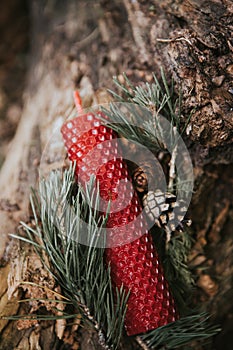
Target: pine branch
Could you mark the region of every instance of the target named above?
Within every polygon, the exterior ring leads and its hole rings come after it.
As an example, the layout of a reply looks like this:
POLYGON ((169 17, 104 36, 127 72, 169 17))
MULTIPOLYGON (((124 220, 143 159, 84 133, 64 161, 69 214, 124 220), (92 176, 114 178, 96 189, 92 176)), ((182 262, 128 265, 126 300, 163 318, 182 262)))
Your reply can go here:
POLYGON ((156 329, 145 334, 140 336, 143 342, 145 342, 151 350, 152 349, 161 350, 174 349, 191 342, 206 339, 217 334, 220 330, 220 328, 216 326, 209 325, 209 316, 204 313, 200 313, 202 314, 193 315, 182 318, 174 323, 171 323, 165 326, 156 329))
POLYGON ((82 314, 85 319, 91 323, 98 332, 100 344, 106 349, 116 349, 119 343, 123 327, 127 301, 128 297, 123 288, 114 291, 111 284, 110 269, 104 265, 104 249, 98 248, 99 240, 104 238, 99 233, 105 223, 105 217, 100 224, 97 219, 99 202, 98 193, 94 193, 93 178, 85 189, 79 187, 76 197, 71 195, 74 182, 74 168, 63 172, 59 171, 52 172, 47 180, 42 180, 40 184, 38 194, 34 194, 31 198, 32 206, 36 225, 33 229, 27 225, 23 224, 29 238, 17 237, 33 245, 45 265, 57 280, 63 289, 64 294, 82 314), (86 235, 89 245, 83 245, 79 243, 81 235, 86 235), (49 265, 46 264, 43 253, 46 253, 49 260, 49 265), (88 224, 79 218, 88 217, 88 224))
MULTIPOLYGON (((110 103, 109 109, 101 108, 107 117, 103 120, 114 130, 120 135, 140 145, 144 146, 161 159, 161 155, 170 154, 170 160, 168 160, 166 166, 168 169, 168 191, 172 192, 183 191, 185 197, 188 189, 190 189, 190 183, 184 183, 184 179, 182 179, 178 176, 178 172, 175 168, 177 164, 181 167, 184 162, 177 162, 177 159, 181 157, 180 139, 188 124, 192 113, 188 116, 184 126, 181 122, 182 114, 182 95, 180 91, 177 95, 174 90, 173 81, 169 84, 162 68, 161 71, 161 83, 155 75, 153 75, 155 81, 151 84, 147 83, 135 86, 124 73, 123 75, 125 83, 120 82, 117 77, 114 77, 114 82, 123 95, 123 97, 112 91, 110 91, 118 102, 110 103)), ((187 169, 185 168, 182 173, 186 174, 187 169)))
POLYGON ((155 117, 160 113, 165 117, 172 122, 173 126, 176 126, 179 132, 181 110, 181 106, 182 96, 180 92, 177 98, 174 91, 173 80, 170 88, 163 69, 161 67, 161 75, 162 85, 159 81, 157 77, 153 73, 154 83, 150 84, 146 82, 144 85, 135 87, 125 74, 122 75, 126 83, 121 83, 117 77, 114 77, 113 80, 115 84, 123 94, 123 97, 110 90, 110 92, 118 101, 122 102, 126 102, 134 103, 140 106, 148 109, 153 113, 155 117))
POLYGON ((156 131, 153 127, 153 121, 151 118, 151 112, 146 109, 134 104, 126 104, 110 103, 110 110, 103 107, 101 108, 104 114, 108 118, 102 117, 99 118, 101 119, 120 135, 124 137, 128 140, 132 140, 134 142, 139 145, 143 145, 155 153, 162 150, 166 151, 164 144, 161 142, 161 138, 156 137, 158 136, 156 131))
POLYGON ((166 276, 170 284, 179 309, 180 313, 185 314, 191 310, 189 305, 191 300, 194 284, 194 278, 188 266, 187 258, 191 248, 192 240, 189 233, 183 232, 176 236, 172 237, 168 245, 168 249, 166 252, 163 262, 166 276))

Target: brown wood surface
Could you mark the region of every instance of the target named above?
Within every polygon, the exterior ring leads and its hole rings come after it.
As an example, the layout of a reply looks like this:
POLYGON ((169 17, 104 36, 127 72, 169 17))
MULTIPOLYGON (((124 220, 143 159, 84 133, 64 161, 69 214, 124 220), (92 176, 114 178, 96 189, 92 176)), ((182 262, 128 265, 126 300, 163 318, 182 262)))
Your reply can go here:
MULTIPOLYGON (((1 3, 1 28, 4 34, 1 48, 2 62, 0 69, 0 93, 1 159, 5 159, 0 171, 0 219, 1 225, 0 316, 26 312, 17 302, 22 296, 33 297, 44 293, 29 287, 19 288, 20 280, 38 282, 51 288, 59 288, 47 273, 30 247, 9 239, 9 233, 17 233, 20 220, 30 223, 29 196, 31 186, 36 186, 40 175, 38 169, 44 174, 63 165, 64 159, 63 144, 55 138, 51 138, 56 127, 68 116, 72 106, 72 91, 77 87, 83 96, 84 107, 105 101, 107 88, 114 89, 112 75, 120 77, 124 71, 133 82, 152 81, 152 72, 158 74, 162 66, 167 77, 174 80, 176 90, 183 93, 182 122, 195 107, 184 138, 191 155, 194 167, 195 187, 190 210, 193 222, 194 246, 190 255, 190 264, 197 275, 197 291, 194 299, 214 316, 214 320, 223 326, 222 333, 205 346, 195 345, 193 349, 231 349, 233 324, 232 287, 233 257, 232 212, 232 150, 233 96, 230 92, 233 88, 233 5, 231 0, 217 0, 203 1, 199 0, 109 1, 30 1, 30 5, 21 8, 24 1, 12 0, 1 3), (23 69, 17 62, 22 51, 27 53, 23 69), (21 32, 18 22, 21 17, 28 19, 21 32), (26 42, 31 44, 28 52, 26 42)), ((76 331, 62 322, 18 323, 0 320, 0 349, 31 349, 81 349, 85 350, 100 349, 94 332, 80 328, 76 331)), ((125 339, 120 349, 135 349, 139 347, 132 339, 125 339)), ((40 305, 36 305, 30 306, 38 309, 40 305)))

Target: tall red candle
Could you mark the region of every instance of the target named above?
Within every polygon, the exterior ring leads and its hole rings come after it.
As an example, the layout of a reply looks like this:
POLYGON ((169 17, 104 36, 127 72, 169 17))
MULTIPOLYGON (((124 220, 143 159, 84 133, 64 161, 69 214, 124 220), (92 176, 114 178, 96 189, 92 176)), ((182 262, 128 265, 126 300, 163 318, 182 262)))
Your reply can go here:
POLYGON ((145 332, 167 324, 178 319, 178 313, 168 283, 165 278, 163 268, 159 259, 158 254, 151 235, 146 228, 146 223, 142 213, 142 208, 137 193, 132 188, 126 162, 123 159, 117 140, 117 133, 105 125, 98 117, 98 113, 83 113, 81 107, 81 101, 79 94, 75 92, 75 102, 79 115, 73 119, 68 121, 63 125, 61 130, 69 158, 72 162, 76 162, 75 174, 78 180, 83 184, 90 179, 90 174, 95 174, 99 184, 100 195, 103 200, 102 208, 107 208, 107 202, 111 200, 110 212, 107 223, 107 246, 105 254, 106 263, 111 265, 111 277, 114 285, 119 288, 123 285, 126 291, 130 291, 125 320, 125 325, 128 336, 145 332))

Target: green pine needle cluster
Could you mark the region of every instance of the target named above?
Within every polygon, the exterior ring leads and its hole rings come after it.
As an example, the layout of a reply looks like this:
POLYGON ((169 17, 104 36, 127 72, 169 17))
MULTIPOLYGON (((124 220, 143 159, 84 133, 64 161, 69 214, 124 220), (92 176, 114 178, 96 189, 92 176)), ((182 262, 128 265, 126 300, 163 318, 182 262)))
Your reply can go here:
POLYGON ((169 84, 162 68, 161 71, 161 84, 155 74, 153 74, 154 82, 150 84, 146 82, 145 84, 136 86, 129 80, 126 74, 123 74, 125 83, 121 83, 117 77, 113 78, 114 83, 119 89, 123 97, 113 91, 109 90, 115 99, 121 103, 127 102, 135 106, 136 105, 141 107, 141 114, 138 107, 131 111, 136 121, 140 123, 143 127, 141 130, 133 129, 129 124, 128 120, 125 120, 124 113, 120 113, 116 103, 112 104, 110 107, 111 114, 105 108, 104 111, 114 123, 123 122, 123 124, 110 125, 121 135, 134 140, 138 140, 139 143, 144 144, 153 150, 156 143, 159 150, 166 149, 166 144, 161 143, 164 131, 160 124, 160 114, 167 119, 171 125, 170 133, 173 134, 173 129, 174 127, 181 136, 186 128, 192 114, 188 115, 183 127, 181 122, 182 112, 182 93, 180 92, 176 96, 173 81, 169 84), (150 118, 145 118, 146 109, 150 112, 150 118), (152 132, 148 135, 144 135, 145 130, 149 130, 152 132), (160 136, 158 141, 157 135, 160 136))
POLYGON ((163 350, 174 349, 184 345, 193 341, 197 341, 207 339, 212 336, 218 333, 221 330, 215 326, 209 325, 209 316, 205 313, 201 313, 201 314, 184 317, 174 323, 171 323, 151 331, 145 334, 140 336, 141 340, 146 343, 149 348, 157 350, 163 350))
MULTIPOLYGON (((95 328, 99 336, 99 341, 105 349, 117 349, 120 340, 123 328, 128 296, 123 288, 114 290, 111 281, 110 268, 105 266, 103 254, 105 249, 98 248, 99 240, 103 238, 98 234, 105 223, 105 219, 101 222, 97 219, 99 199, 93 185, 93 178, 84 190, 80 185, 76 196, 72 196, 72 189, 74 185, 74 171, 71 167, 69 170, 51 172, 49 178, 41 181, 38 193, 33 194, 31 201, 35 222, 35 229, 23 223, 28 238, 20 236, 13 236, 32 244, 46 267, 55 278, 61 286, 65 296, 83 316, 85 320, 95 328), (82 235, 86 236, 88 245, 79 244, 82 235), (45 252, 48 260, 43 257, 45 252), (45 262, 49 260, 49 265, 45 262)), ((68 317, 64 313, 64 318, 68 317)))
POLYGON ((158 115, 160 113, 172 121, 175 126, 179 127, 180 123, 181 104, 182 98, 181 93, 177 98, 175 95, 173 80, 170 87, 168 84, 168 82, 163 70, 161 68, 161 78, 162 82, 160 83, 157 77, 153 74, 154 81, 152 84, 146 83, 140 86, 135 86, 128 78, 126 74, 123 74, 125 84, 120 82, 118 78, 114 76, 113 80, 115 84, 123 93, 123 97, 110 90, 111 94, 119 101, 124 102, 131 102, 137 104, 141 106, 149 109, 153 112, 158 115))
POLYGON ((154 226, 151 231, 153 236, 154 241, 163 264, 165 276, 168 281, 174 297, 176 301, 176 304, 181 315, 186 315, 191 312, 190 308, 194 286, 195 284, 193 275, 188 266, 188 255, 190 251, 192 244, 192 238, 191 234, 185 231, 171 237, 171 239, 169 242, 167 250, 164 249, 164 232, 161 232, 158 228, 154 226))

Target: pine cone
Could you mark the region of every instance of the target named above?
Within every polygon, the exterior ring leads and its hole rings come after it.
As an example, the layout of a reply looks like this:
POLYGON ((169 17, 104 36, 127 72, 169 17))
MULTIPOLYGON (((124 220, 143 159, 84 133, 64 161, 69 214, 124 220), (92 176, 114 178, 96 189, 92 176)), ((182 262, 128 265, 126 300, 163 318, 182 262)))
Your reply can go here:
POLYGON ((148 183, 147 176, 145 172, 141 167, 137 167, 135 171, 133 172, 132 176, 134 188, 139 192, 146 192, 148 188, 148 183))
MULTIPOLYGON (((147 162, 143 159, 139 160, 140 164, 139 166, 134 164, 134 167, 131 166, 131 171, 132 181, 135 189, 140 193, 146 193, 148 190, 148 184, 152 187, 159 186, 163 183, 164 177, 164 176, 163 172, 161 168, 156 168, 156 165, 154 164, 155 168, 149 163, 151 162, 147 162)), ((137 160, 139 157, 139 155, 137 155, 137 160)), ((143 155, 141 155, 142 159, 143 155)))
POLYGON ((169 232, 174 232, 176 229, 182 231, 184 224, 188 226, 191 224, 191 220, 183 220, 187 210, 184 200, 177 201, 176 196, 168 192, 164 193, 159 190, 155 191, 150 191, 144 195, 142 200, 144 208, 148 218, 153 222, 159 227, 163 227, 169 232))
MULTIPOLYGON (((144 162, 143 166, 137 167, 132 171, 132 176, 134 188, 136 189, 139 194, 142 194, 142 203, 148 218, 152 223, 156 224, 159 228, 163 227, 168 233, 174 232, 176 230, 183 231, 184 225, 189 226, 191 225, 191 220, 187 219, 184 219, 187 209, 185 202, 182 200, 177 201, 176 196, 173 194, 168 192, 164 193, 158 189, 155 191, 148 191, 148 182, 153 182, 153 173, 151 167, 144 162)), ((158 179, 158 171, 156 174, 156 181, 158 186, 161 179, 158 179)))
POLYGON ((110 264, 113 284, 119 288, 123 285, 126 291, 130 290, 125 321, 125 325, 128 335, 139 334, 174 321, 178 318, 178 313, 160 261, 150 233, 145 228, 146 224, 144 218, 141 214, 142 208, 136 191, 133 192, 127 184, 130 181, 127 166, 120 153, 117 143, 109 142, 102 143, 106 140, 111 140, 117 137, 116 133, 102 124, 97 115, 89 113, 80 116, 64 124, 61 130, 70 160, 76 163, 76 174, 81 182, 87 182, 92 172, 96 173, 96 166, 98 166, 97 177, 99 181, 100 194, 105 200, 112 199, 111 210, 114 206, 109 215, 107 225, 109 232, 107 239, 108 246, 113 246, 106 249, 106 264, 110 264), (112 247, 127 240, 129 243, 112 247), (93 149, 98 150, 93 159, 93 149), (107 160, 106 156, 110 156, 111 160, 107 160))

